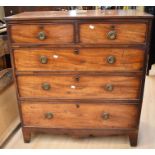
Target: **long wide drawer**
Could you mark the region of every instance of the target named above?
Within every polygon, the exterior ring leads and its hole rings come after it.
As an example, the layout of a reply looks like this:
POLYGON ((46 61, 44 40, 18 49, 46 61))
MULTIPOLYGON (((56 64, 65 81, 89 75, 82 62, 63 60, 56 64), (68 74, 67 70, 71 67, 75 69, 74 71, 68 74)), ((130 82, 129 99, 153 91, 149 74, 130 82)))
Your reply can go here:
POLYGON ((37 25, 30 24, 24 25, 20 24, 22 25, 12 25, 10 29, 11 33, 11 41, 14 43, 39 43, 54 44, 69 43, 73 43, 73 32, 74 32, 73 28, 73 24, 47 24, 41 25, 43 24, 37 25))
POLYGON ((82 104, 77 106, 76 104, 62 104, 44 103, 40 102, 38 103, 34 102, 34 103, 25 102, 21 104, 21 105, 23 121, 24 126, 44 127, 47 128, 69 128, 73 129, 88 128, 97 128, 101 129, 108 128, 136 128, 137 126, 138 114, 138 109, 136 105, 111 104, 82 104))
POLYGON ((144 61, 144 56, 145 52, 143 50, 139 49, 113 48, 95 48, 89 49, 91 48, 73 49, 68 48, 60 49, 34 49, 30 48, 32 49, 20 49, 14 50, 15 66, 16 70, 19 71, 113 71, 111 72, 118 71, 124 71, 122 72, 135 71, 141 70, 143 69, 144 61))
POLYGON ((113 44, 117 43, 124 44, 131 43, 129 44, 141 43, 145 43, 147 27, 148 26, 144 23, 127 23, 129 24, 123 23, 111 23, 113 24, 105 23, 95 23, 91 22, 93 23, 84 23, 80 25, 80 42, 83 43, 94 43, 92 44, 101 43, 113 44))
POLYGON ((95 76, 89 75, 57 75, 27 76, 22 75, 17 77, 19 92, 20 97, 36 98, 40 98, 71 99, 123 99, 139 99, 140 93, 141 84, 141 80, 140 77, 136 77, 116 76, 105 76, 99 75, 95 76))

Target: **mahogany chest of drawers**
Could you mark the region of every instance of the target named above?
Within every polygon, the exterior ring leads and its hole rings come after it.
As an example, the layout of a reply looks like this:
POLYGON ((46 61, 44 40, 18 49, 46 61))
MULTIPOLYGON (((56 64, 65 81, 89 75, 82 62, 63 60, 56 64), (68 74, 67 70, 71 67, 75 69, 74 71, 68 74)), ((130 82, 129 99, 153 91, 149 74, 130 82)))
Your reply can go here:
POLYGON ((150 31, 152 20, 152 15, 132 10, 127 11, 117 10, 98 11, 91 10, 87 11, 78 11, 56 12, 52 11, 42 12, 26 12, 11 16, 6 18, 9 36, 11 53, 12 57, 12 62, 17 91, 24 141, 29 143, 32 132, 50 132, 54 134, 67 134, 77 137, 115 135, 128 135, 132 146, 137 145, 138 128, 142 104, 145 75, 147 67, 149 45, 150 31))

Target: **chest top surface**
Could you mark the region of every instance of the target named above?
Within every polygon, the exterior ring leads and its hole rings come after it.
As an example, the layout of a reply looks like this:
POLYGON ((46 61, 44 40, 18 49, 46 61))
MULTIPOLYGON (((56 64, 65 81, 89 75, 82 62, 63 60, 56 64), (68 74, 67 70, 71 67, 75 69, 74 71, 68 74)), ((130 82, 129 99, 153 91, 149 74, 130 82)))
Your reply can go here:
POLYGON ((32 20, 49 19, 94 19, 99 18, 104 19, 110 18, 115 19, 120 18, 124 19, 123 18, 127 19, 134 18, 142 19, 145 18, 153 18, 153 15, 143 12, 135 10, 72 10, 70 11, 44 11, 26 12, 21 13, 11 16, 7 17, 4 19, 8 21, 11 20, 32 20))

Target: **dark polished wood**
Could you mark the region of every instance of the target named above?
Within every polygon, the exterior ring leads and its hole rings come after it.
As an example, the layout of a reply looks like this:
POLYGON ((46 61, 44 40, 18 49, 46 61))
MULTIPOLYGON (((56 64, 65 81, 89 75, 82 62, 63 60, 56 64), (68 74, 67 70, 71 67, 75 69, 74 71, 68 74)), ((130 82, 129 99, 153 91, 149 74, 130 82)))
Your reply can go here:
POLYGON ((136 131, 133 132, 129 134, 130 145, 132 146, 136 146, 138 141, 138 132, 136 131))
POLYGON ((90 10, 86 11, 34 12, 27 12, 19 14, 6 18, 9 33, 11 54, 16 86, 23 131, 24 142, 30 142, 32 132, 50 132, 54 134, 68 134, 74 137, 99 136, 112 135, 128 135, 129 137, 131 146, 137 146, 138 129, 142 104, 145 76, 147 67, 150 31, 153 16, 134 10, 125 11, 123 10, 113 10, 101 11, 90 10))

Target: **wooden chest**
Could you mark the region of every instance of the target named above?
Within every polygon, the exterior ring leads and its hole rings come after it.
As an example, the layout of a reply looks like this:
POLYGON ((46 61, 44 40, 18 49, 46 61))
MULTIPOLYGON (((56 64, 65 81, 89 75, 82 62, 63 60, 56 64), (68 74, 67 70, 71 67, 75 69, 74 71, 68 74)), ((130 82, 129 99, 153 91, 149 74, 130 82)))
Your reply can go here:
POLYGON ((152 19, 151 15, 133 10, 126 11, 118 10, 96 11, 91 10, 87 11, 64 11, 56 12, 52 11, 40 12, 27 12, 8 17, 6 19, 9 32, 11 54, 18 99, 24 139, 25 143, 30 141, 32 132, 50 132, 56 134, 68 134, 76 137, 114 135, 128 135, 132 146, 137 145, 137 139, 140 115, 142 104, 145 75, 147 67, 149 45, 150 31, 152 19))

